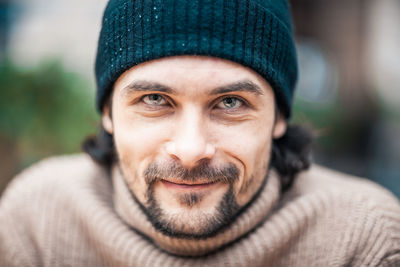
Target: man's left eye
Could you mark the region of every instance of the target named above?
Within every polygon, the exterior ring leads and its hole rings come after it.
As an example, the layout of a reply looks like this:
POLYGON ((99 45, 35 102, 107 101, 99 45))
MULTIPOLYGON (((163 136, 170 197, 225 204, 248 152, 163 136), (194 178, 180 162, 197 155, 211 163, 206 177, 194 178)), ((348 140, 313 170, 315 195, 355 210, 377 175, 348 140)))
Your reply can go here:
POLYGON ((238 108, 243 105, 243 101, 235 97, 227 97, 221 100, 217 105, 218 108, 225 109, 231 109, 238 108))
POLYGON ((149 105, 158 105, 158 106, 162 105, 166 105, 167 103, 166 99, 161 95, 159 94, 151 94, 149 95, 145 95, 142 99, 143 102, 149 105))

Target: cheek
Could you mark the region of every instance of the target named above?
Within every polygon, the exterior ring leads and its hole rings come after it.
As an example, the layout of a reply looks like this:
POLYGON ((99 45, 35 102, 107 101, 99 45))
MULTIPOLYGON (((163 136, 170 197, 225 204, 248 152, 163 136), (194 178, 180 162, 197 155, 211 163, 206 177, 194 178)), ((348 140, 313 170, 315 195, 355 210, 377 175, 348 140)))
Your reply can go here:
POLYGON ((245 169, 244 176, 248 176, 254 171, 254 166, 258 164, 269 154, 272 138, 271 133, 273 128, 266 122, 260 123, 258 122, 243 124, 239 127, 234 127, 227 129, 221 130, 219 139, 223 149, 240 161, 245 169))
POLYGON ((114 137, 118 151, 122 160, 136 164, 148 158, 155 157, 157 153, 161 148, 163 143, 168 135, 170 128, 170 123, 166 122, 147 122, 143 120, 133 118, 131 119, 126 119, 122 120, 118 123, 115 124, 114 137))
POLYGON ((140 202, 145 203, 148 184, 141 178, 143 173, 150 163, 154 161, 160 150, 165 139, 168 129, 165 124, 150 123, 146 123, 139 120, 129 120, 127 121, 121 120, 114 124, 114 139, 120 165, 125 178, 131 189, 140 202))
POLYGON ((256 192, 257 192, 263 181, 269 164, 272 139, 272 127, 268 127, 269 123, 263 122, 265 123, 255 123, 245 125, 239 129, 232 129, 231 134, 224 133, 224 136, 222 145, 230 156, 233 157, 240 162, 242 169, 241 178, 234 188, 237 199, 239 205, 243 205, 247 203, 256 192))

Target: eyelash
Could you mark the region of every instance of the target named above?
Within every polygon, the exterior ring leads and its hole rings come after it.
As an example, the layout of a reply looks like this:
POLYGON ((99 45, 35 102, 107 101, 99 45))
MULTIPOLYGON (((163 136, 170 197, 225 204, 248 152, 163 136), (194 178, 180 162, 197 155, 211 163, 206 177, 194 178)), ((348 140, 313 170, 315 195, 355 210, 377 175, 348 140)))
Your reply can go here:
MULTIPOLYGON (((165 96, 161 94, 155 94, 148 94, 141 97, 141 102, 142 102, 147 105, 155 107, 160 107, 168 105, 172 105, 170 100, 165 96), (145 98, 151 97, 152 96, 157 96, 162 98, 161 101, 165 101, 165 103, 160 105, 146 103, 145 98)), ((234 99, 234 101, 238 101, 240 105, 236 108, 225 108, 227 110, 234 110, 246 105, 247 105, 247 102, 240 97, 236 96, 231 96, 227 95, 229 96, 224 96, 219 98, 214 102, 214 106, 217 107, 218 107, 219 104, 223 103, 224 100, 229 99, 234 99)), ((225 109, 221 107, 220 107, 218 108, 221 109, 225 109)))

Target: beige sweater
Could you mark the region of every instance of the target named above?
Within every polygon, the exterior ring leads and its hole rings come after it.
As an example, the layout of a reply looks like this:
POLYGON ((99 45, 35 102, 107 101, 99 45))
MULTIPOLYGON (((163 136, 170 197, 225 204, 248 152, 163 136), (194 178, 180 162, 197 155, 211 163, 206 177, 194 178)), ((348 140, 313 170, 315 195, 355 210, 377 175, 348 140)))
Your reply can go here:
POLYGON ((400 266, 400 208, 398 200, 386 190, 369 181, 345 175, 316 166, 298 176, 292 190, 280 196, 278 177, 272 172, 258 198, 223 232, 214 237, 202 241, 184 240, 166 237, 154 230, 136 203, 130 196, 125 184, 116 171, 110 178, 105 171, 94 163, 85 155, 74 155, 48 159, 26 170, 12 182, 0 200, 0 266, 203 266, 390 266, 400 266), (177 255, 204 255, 190 257, 177 255))

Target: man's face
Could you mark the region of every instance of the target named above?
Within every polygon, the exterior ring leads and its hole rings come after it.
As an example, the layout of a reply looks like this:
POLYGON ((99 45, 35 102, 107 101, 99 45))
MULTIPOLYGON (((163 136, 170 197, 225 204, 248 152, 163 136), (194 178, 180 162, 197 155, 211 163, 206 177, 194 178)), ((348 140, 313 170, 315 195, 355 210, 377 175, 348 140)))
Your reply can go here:
POLYGON ((285 121, 275 114, 274 94, 269 84, 253 71, 238 64, 225 60, 208 57, 178 56, 151 61, 134 67, 127 71, 116 81, 112 97, 112 117, 106 105, 103 115, 103 126, 109 133, 113 134, 121 172, 135 198, 141 205, 154 226, 165 234, 173 236, 196 238, 203 238, 214 234, 235 217, 240 209, 250 202, 261 187, 268 171, 272 139, 281 136, 286 128, 285 121))

